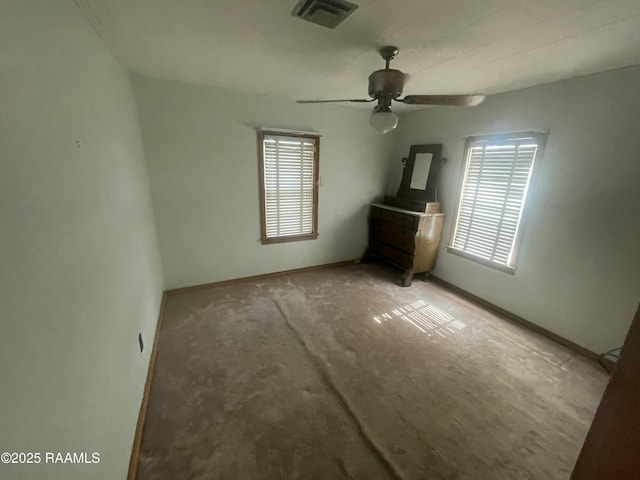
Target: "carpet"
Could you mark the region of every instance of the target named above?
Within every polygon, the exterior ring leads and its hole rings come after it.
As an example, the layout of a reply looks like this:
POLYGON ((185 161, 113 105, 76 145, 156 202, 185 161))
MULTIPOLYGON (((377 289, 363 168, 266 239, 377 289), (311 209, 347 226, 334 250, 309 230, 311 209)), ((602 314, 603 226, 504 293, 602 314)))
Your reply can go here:
POLYGON ((596 364, 521 326, 513 324, 434 283, 415 280, 409 289, 397 286, 398 271, 383 265, 373 264, 326 269, 176 295, 167 298, 139 463, 138 480, 191 479, 504 479, 552 480, 568 479, 608 378, 596 364))

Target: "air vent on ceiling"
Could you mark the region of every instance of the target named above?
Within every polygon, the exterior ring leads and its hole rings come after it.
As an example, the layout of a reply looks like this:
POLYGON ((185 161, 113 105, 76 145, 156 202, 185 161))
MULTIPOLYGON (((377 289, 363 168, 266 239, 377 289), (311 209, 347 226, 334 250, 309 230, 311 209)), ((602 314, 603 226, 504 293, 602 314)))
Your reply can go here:
POLYGON ((331 29, 335 29, 354 11, 358 8, 358 5, 344 0, 308 0, 298 2, 291 14, 302 19, 331 29))

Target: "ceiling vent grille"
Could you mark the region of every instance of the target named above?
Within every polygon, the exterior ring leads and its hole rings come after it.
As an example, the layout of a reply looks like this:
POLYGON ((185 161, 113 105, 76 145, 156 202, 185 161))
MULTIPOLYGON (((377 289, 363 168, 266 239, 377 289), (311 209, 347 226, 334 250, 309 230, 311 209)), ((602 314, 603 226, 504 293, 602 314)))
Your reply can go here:
POLYGON ((342 0, 308 0, 299 2, 292 11, 292 15, 313 23, 332 29, 336 28, 354 11, 359 7, 356 4, 342 0))

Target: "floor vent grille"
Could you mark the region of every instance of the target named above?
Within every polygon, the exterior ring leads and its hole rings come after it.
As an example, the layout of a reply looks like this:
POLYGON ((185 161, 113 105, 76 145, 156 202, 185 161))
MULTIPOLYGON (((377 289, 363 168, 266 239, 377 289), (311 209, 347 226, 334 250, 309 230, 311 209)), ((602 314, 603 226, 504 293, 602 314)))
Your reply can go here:
POLYGON ((292 15, 307 21, 332 29, 337 28, 354 11, 359 7, 356 4, 342 0, 308 0, 299 2, 292 11, 292 15))

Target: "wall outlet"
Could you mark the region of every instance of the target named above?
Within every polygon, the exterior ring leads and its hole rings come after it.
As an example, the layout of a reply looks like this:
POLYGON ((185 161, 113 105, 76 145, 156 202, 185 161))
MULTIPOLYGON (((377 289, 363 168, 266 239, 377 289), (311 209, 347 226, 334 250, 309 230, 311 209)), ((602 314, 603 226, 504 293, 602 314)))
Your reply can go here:
POLYGON ((142 353, 144 348, 144 342, 143 344, 142 334, 140 333, 139 332, 138 339, 140 350, 141 354, 142 353))

